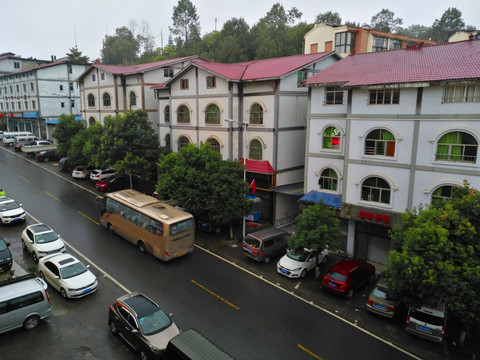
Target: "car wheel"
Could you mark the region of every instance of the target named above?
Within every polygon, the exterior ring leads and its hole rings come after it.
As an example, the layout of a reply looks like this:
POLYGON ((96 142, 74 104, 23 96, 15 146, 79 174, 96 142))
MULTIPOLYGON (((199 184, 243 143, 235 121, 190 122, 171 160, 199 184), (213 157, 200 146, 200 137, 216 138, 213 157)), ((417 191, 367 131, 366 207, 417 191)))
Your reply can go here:
POLYGON ((300 277, 303 278, 305 277, 307 273, 306 269, 305 269, 301 272, 300 277))
POLYGON ((40 322, 40 318, 38 316, 34 315, 32 315, 25 320, 23 324, 24 329, 29 330, 33 329, 38 326, 40 322))
POLYGON ((353 288, 351 289, 347 292, 347 298, 350 299, 352 298, 354 293, 354 289, 353 288))
POLYGON ((115 232, 113 225, 110 223, 108 223, 107 228, 109 232, 109 233, 114 234, 115 232))
POLYGON ((39 260, 34 250, 32 253, 32 256, 35 263, 38 263, 39 260))
POLYGON ((265 256, 264 263, 266 264, 270 262, 270 258, 268 255, 266 258, 265 256))
POLYGON ((143 241, 139 240, 141 241, 138 241, 137 245, 139 249, 142 253, 145 253, 146 251, 146 247, 143 241))
POLYGON ((118 331, 114 322, 112 321, 109 323, 111 332, 116 335, 118 332, 118 331))
POLYGON ((25 252, 27 250, 24 240, 22 239, 21 242, 22 248, 25 252))
POLYGON ((141 349, 140 352, 140 359, 143 360, 148 360, 149 358, 149 356, 147 352, 146 351, 146 350, 141 349))
POLYGON ((61 291, 61 296, 66 299, 68 297, 65 289, 63 288, 61 288, 60 293, 61 291))
POLYGON ((322 264, 325 264, 328 260, 328 255, 325 255, 322 261, 322 264))

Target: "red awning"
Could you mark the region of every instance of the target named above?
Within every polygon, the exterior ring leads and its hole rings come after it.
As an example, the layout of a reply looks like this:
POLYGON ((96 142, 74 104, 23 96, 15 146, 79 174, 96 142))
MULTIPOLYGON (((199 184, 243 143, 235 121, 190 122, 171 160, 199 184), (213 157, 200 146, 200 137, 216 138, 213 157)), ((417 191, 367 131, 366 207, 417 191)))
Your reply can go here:
MULTIPOLYGON (((248 172, 252 172, 264 174, 273 174, 276 172, 275 171, 268 161, 260 161, 247 159, 246 162, 246 169, 248 172)), ((243 163, 244 163, 244 159, 243 158, 239 160, 243 163)))

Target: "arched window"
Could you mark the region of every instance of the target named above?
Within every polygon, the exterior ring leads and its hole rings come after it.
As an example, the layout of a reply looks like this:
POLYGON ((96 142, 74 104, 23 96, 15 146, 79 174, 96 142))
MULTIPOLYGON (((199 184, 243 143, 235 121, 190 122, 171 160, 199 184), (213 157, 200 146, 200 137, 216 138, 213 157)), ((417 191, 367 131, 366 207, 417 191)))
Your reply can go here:
POLYGON ((261 142, 258 140, 253 140, 250 142, 249 151, 249 157, 247 158, 254 160, 262 160, 262 151, 263 151, 261 142))
POLYGON ((103 95, 103 106, 111 106, 111 98, 109 93, 105 92, 103 95))
POLYGON ((138 105, 137 104, 137 97, 135 92, 134 91, 130 91, 129 96, 129 101, 130 107, 138 105))
POLYGON ((164 109, 164 121, 165 123, 169 123, 170 121, 170 106, 168 105, 166 105, 164 109))
POLYGON ((263 124, 263 109, 261 105, 257 103, 255 103, 251 106, 250 111, 250 124, 263 124))
POLYGON ((91 125, 92 125, 96 123, 96 121, 94 117, 90 117, 88 121, 90 126, 91 125))
POLYGON ((206 141, 211 145, 211 150, 214 151, 220 152, 220 145, 219 143, 216 139, 212 138, 211 138, 206 141))
POLYGON ((177 122, 180 123, 189 123, 190 121, 190 113, 189 108, 185 105, 180 105, 177 110, 177 122))
POLYGON ((95 105, 95 99, 94 95, 90 93, 89 95, 88 93, 88 106, 90 107, 94 107, 95 105))
POLYGON ((218 106, 214 104, 210 104, 207 108, 205 112, 205 120, 206 124, 220 124, 220 110, 218 106))
POLYGON ((335 127, 331 126, 327 128, 326 128, 324 132, 323 133, 323 137, 322 148, 325 149, 332 149, 336 150, 340 149, 341 140, 341 136, 340 131, 335 127))
POLYGON ((319 181, 319 185, 320 189, 335 191, 337 191, 338 183, 338 176, 336 172, 332 169, 330 168, 326 168, 328 169, 323 170, 320 176, 319 181))
POLYGON ((432 193, 432 205, 442 205, 445 201, 451 197, 452 193, 453 186, 442 186, 438 188, 432 193))
POLYGON ((363 183, 361 189, 361 200, 375 202, 385 204, 390 204, 391 199, 391 189, 388 183, 384 179, 377 177, 368 177, 363 183))
POLYGON ((370 132, 367 136, 365 142, 365 155, 383 156, 387 156, 392 157, 395 155, 395 138, 393 134, 387 130, 381 129, 377 129, 370 132))
POLYGON ((467 133, 458 131, 456 132, 451 132, 444 135, 440 138, 437 145, 436 160, 442 161, 463 162, 476 162, 478 144, 474 137, 467 133))
POLYGON ((190 143, 188 138, 185 136, 181 136, 178 141, 178 147, 181 148, 188 146, 189 142, 190 143))
POLYGON ((168 149, 172 148, 171 147, 171 139, 170 134, 166 134, 165 137, 165 147, 168 149))

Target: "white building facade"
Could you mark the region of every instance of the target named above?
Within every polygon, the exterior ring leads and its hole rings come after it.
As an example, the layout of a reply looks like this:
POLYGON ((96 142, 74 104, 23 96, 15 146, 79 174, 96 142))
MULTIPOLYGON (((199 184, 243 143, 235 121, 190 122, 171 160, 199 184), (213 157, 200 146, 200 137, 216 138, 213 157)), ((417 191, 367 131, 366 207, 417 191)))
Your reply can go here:
POLYGON ((404 49, 372 54, 349 56, 306 82, 311 86, 309 106, 305 184, 306 200, 320 199, 339 209, 346 235, 342 242, 342 247, 349 255, 386 264, 390 247, 388 230, 400 220, 400 214, 422 204, 429 204, 449 197, 453 186, 462 186, 465 180, 474 188, 480 189, 480 162, 478 156, 480 136, 480 40, 430 46, 416 49, 404 49))

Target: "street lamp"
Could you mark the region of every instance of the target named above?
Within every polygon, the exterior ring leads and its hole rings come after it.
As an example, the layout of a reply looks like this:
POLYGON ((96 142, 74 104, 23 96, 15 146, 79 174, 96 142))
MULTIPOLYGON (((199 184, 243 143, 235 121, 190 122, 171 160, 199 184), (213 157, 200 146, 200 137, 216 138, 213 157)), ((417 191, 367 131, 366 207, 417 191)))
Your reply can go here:
MULTIPOLYGON (((248 124, 243 122, 236 121, 232 119, 226 117, 225 121, 231 123, 237 123, 243 131, 243 129, 247 130, 248 124)), ((246 157, 244 153, 243 155, 243 147, 242 147, 242 151, 244 170, 244 182, 246 182, 246 157)), ((246 226, 245 216, 243 216, 242 225, 243 229, 242 230, 242 240, 245 238, 246 226)), ((245 141, 242 131, 242 145, 246 142, 245 141)))

